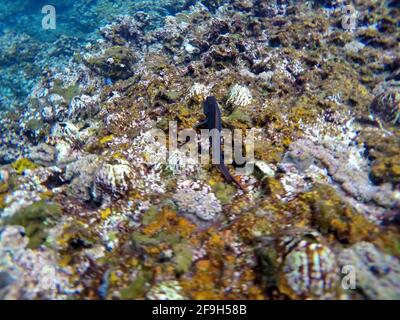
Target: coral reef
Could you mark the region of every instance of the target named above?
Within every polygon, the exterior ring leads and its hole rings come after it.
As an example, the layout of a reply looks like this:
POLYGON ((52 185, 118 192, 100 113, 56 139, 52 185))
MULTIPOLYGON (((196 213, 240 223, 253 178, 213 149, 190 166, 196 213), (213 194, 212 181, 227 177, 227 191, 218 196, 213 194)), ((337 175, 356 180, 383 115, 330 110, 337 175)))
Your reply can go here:
POLYGON ((345 30, 342 25, 343 1, 181 0, 99 1, 66 1, 58 13, 62 23, 54 31, 42 32, 39 15, 31 13, 40 6, 25 0, 0 3, 0 110, 0 299, 399 299, 399 248, 400 168, 398 8, 393 1, 355 1, 357 24, 354 30, 345 30), (204 116, 201 104, 207 96, 214 95, 221 108, 223 128, 243 130, 246 139, 254 132, 254 147, 242 149, 248 153, 254 149, 254 172, 234 175, 241 163, 227 163, 227 170, 246 187, 246 193, 227 181, 215 165, 203 164, 182 145, 173 146, 173 125, 180 132, 194 127, 204 116), (356 267, 356 290, 344 289, 342 268, 356 267), (15 22, 11 16, 24 7, 26 14, 15 22))

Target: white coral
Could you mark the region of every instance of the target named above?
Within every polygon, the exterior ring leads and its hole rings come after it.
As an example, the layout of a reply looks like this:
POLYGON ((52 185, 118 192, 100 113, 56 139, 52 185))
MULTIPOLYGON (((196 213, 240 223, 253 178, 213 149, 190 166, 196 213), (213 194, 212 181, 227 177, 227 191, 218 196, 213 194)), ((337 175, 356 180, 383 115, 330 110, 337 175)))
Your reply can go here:
POLYGON ((152 287, 148 293, 147 294, 147 298, 150 300, 185 300, 185 298, 182 294, 182 288, 177 280, 168 280, 160 283, 152 287))
POLYGON ((134 172, 132 168, 126 160, 118 159, 113 163, 104 162, 98 169, 95 174, 94 183, 94 187, 93 192, 95 196, 99 196, 102 191, 114 195, 120 195, 125 193, 133 187, 133 183, 135 176, 134 172))
POLYGON ((246 107, 250 105, 252 103, 253 99, 252 95, 249 89, 245 86, 239 85, 237 84, 232 87, 230 91, 229 96, 227 103, 232 106, 235 107, 246 107))
POLYGON ((194 214, 200 219, 204 221, 210 221, 215 219, 220 212, 222 212, 222 207, 219 201, 216 197, 211 191, 210 187, 201 183, 188 180, 179 182, 176 195, 175 193, 174 199, 178 205, 180 210, 186 213, 194 214))
POLYGON ((211 87, 200 83, 195 83, 190 89, 188 93, 188 96, 189 100, 192 100, 198 103, 200 103, 202 102, 210 95, 211 87))

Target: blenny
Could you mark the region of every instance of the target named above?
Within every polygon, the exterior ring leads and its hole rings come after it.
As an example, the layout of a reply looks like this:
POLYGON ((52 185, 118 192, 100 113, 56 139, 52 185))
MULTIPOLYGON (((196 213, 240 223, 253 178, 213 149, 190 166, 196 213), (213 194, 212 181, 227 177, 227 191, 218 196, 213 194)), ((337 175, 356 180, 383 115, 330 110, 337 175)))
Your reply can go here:
MULTIPOLYGON (((206 127, 210 132, 215 129, 218 131, 219 135, 220 142, 220 146, 219 150, 220 154, 219 164, 217 165, 224 177, 228 182, 235 183, 238 187, 244 191, 247 189, 237 180, 231 175, 224 162, 224 157, 222 149, 222 137, 221 139, 222 123, 221 112, 216 99, 214 96, 208 96, 203 103, 203 111, 206 117, 206 119, 197 124, 195 127, 196 128, 206 127)), ((214 138, 210 135, 210 146, 213 146, 212 139, 214 138)))

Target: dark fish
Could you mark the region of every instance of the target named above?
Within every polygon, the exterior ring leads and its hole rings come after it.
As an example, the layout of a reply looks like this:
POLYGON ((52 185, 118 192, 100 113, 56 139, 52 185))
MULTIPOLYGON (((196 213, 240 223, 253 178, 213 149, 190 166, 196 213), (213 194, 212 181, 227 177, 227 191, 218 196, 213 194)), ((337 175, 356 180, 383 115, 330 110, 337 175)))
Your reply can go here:
MULTIPOLYGON (((220 135, 222 130, 222 125, 221 112, 216 99, 213 95, 206 98, 203 104, 203 111, 206 116, 206 119, 195 126, 196 129, 205 125, 209 131, 216 129, 220 136, 214 137, 220 139, 218 149, 220 156, 218 167, 224 177, 228 182, 232 182, 236 184, 239 188, 245 191, 245 189, 229 172, 224 162, 224 158, 221 146, 222 144, 221 136, 220 135)), ((214 145, 212 142, 213 137, 211 135, 210 140, 210 145, 214 147, 214 145)))

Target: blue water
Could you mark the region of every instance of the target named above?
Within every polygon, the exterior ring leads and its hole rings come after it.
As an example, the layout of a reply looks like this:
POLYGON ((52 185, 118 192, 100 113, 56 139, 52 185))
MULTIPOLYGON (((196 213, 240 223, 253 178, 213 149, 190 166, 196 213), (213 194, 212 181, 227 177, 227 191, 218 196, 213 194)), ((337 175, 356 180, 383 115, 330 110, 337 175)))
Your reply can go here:
MULTIPOLYGON (((134 13, 135 10, 147 11, 161 16, 176 13, 176 9, 169 4, 174 1, 134 0, 129 1, 117 0, 55 0, 51 1, 47 0, 2 0, 0 6, 1 11, 0 18, 0 32, 4 33, 4 29, 12 29, 19 33, 26 33, 31 36, 42 41, 53 41, 62 35, 67 36, 73 36, 81 38, 85 38, 93 32, 97 30, 106 22, 111 22, 117 15, 128 15, 134 13), (50 32, 44 32, 41 26, 41 21, 44 16, 40 10, 46 5, 52 5, 56 8, 57 16, 57 29, 50 32)), ((179 5, 175 8, 179 9, 179 5)))
POLYGON ((128 1, 121 0, 0 0, 0 110, 22 107, 26 99, 45 68, 60 67, 75 53, 88 42, 98 38, 100 28, 109 23, 113 22, 118 16, 131 15, 138 11, 144 11, 152 17, 152 25, 148 28, 156 28, 163 20, 165 16, 174 14, 181 9, 186 1, 182 0, 134 0, 128 1), (43 30, 42 21, 45 15, 41 12, 44 5, 53 5, 56 10, 56 30, 43 30), (52 56, 46 59, 47 54, 57 51, 57 57, 52 56))

